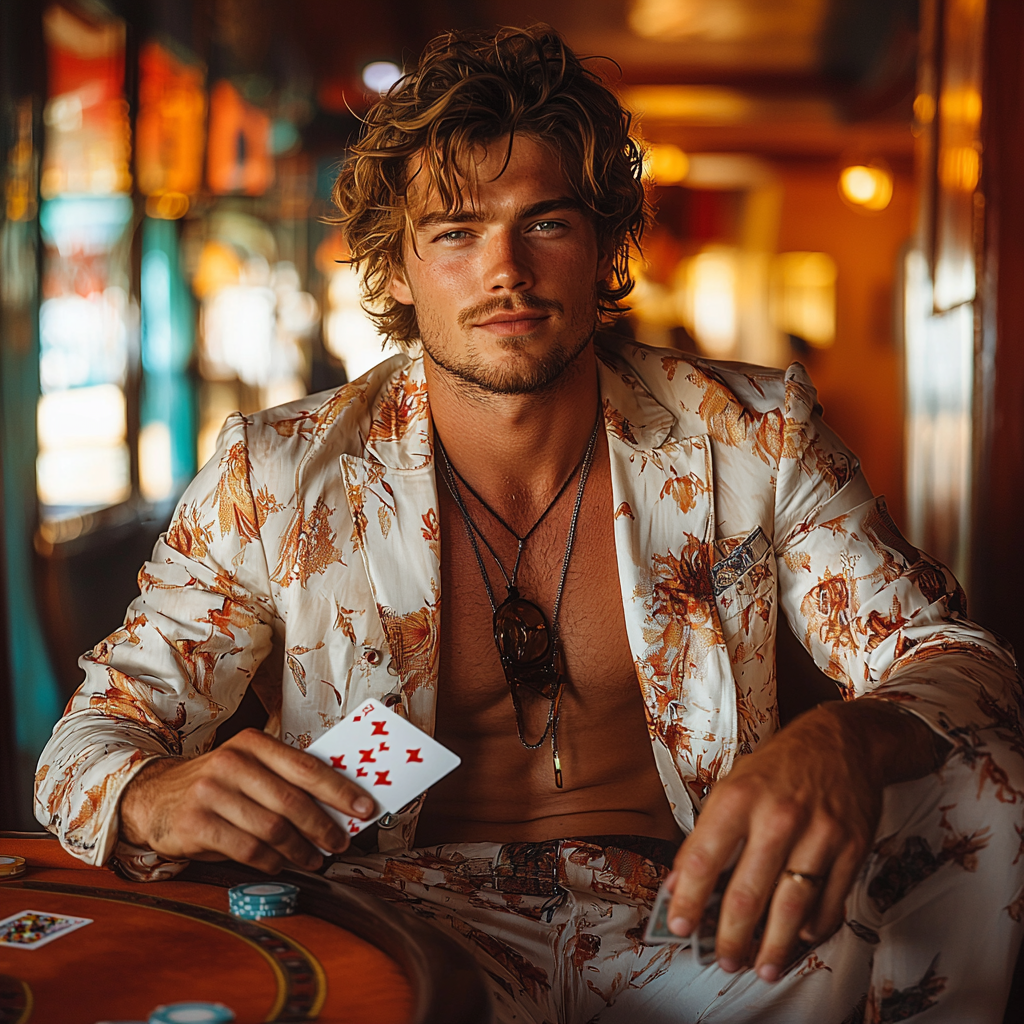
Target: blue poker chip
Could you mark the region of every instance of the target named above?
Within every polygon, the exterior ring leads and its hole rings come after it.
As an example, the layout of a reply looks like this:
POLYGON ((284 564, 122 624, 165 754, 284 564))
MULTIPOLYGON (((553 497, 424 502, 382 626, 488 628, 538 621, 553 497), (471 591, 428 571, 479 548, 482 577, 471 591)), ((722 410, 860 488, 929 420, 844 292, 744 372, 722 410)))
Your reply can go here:
POLYGON ((229 891, 229 909, 234 916, 251 920, 267 917, 276 917, 291 916, 297 912, 299 891, 298 887, 287 883, 267 882, 263 883, 250 883, 233 887, 229 891))
POLYGON ((239 902, 231 902, 228 907, 233 910, 241 910, 266 911, 271 912, 277 910, 293 912, 297 910, 297 905, 293 904, 263 904, 239 902))
POLYGON ((277 918, 295 915, 296 911, 291 908, 231 908, 231 914, 236 917, 249 920, 257 920, 265 918, 277 918))
POLYGON ((233 895, 229 896, 229 903, 257 905, 264 905, 297 904, 298 900, 294 897, 284 897, 276 899, 264 899, 253 897, 238 896, 233 895))
POLYGON ((228 1024, 236 1019, 234 1012, 224 1004, 212 1002, 180 1002, 156 1007, 149 1016, 148 1024, 228 1024))
POLYGON ((229 900, 229 904, 233 905, 252 906, 266 906, 270 907, 277 906, 296 906, 298 901, 292 900, 270 901, 263 901, 241 898, 233 898, 229 900))
POLYGON ((262 901, 289 898, 298 899, 299 890, 297 886, 286 883, 253 883, 232 887, 229 891, 229 896, 242 896, 248 898, 254 898, 262 901))

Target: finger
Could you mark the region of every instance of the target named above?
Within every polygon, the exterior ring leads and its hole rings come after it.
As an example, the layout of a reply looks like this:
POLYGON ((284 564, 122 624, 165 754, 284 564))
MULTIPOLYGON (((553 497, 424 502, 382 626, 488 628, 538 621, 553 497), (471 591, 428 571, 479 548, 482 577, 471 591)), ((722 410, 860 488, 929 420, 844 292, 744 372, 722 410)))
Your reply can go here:
POLYGON ((196 834, 197 850, 187 856, 191 859, 205 861, 229 859, 249 866, 268 874, 276 874, 284 865, 284 860, 279 853, 250 833, 237 827, 217 814, 211 813, 196 834))
POLYGON ((217 814, 231 825, 250 835, 276 852, 283 858, 301 869, 314 870, 321 866, 322 858, 318 851, 299 833, 287 818, 270 810, 239 791, 233 790, 224 790, 216 804, 217 814))
POLYGON ((698 921, 721 871, 725 869, 748 830, 748 808, 729 793, 722 792, 718 801, 709 801, 692 833, 685 840, 676 856, 673 867, 676 878, 668 912, 668 926, 673 933, 682 936, 689 935, 698 921))
POLYGON ((817 908, 835 858, 836 837, 830 823, 823 820, 813 823, 794 846, 787 860, 788 869, 800 873, 800 878, 782 871, 772 899, 764 934, 754 966, 764 981, 775 981, 789 961, 800 929, 817 908))
POLYGON ((305 837, 319 849, 342 852, 349 846, 349 838, 342 828, 304 791, 273 772, 260 766, 256 771, 240 780, 240 788, 243 793, 272 812, 289 820, 305 837))
POLYGON ((719 965, 727 971, 735 971, 748 961, 754 932, 774 891, 780 873, 789 858, 799 824, 795 812, 774 804, 767 813, 758 814, 751 826, 751 834, 724 893, 716 936, 716 953, 719 965))
POLYGON ((289 746, 257 730, 247 730, 239 735, 253 755, 260 759, 267 767, 314 797, 346 814, 363 819, 372 817, 375 807, 374 801, 365 791, 328 765, 313 756, 289 746))
POLYGON ((836 930, 843 922, 846 898, 862 866, 867 851, 858 844, 850 843, 840 853, 835 860, 826 886, 821 896, 817 910, 811 916, 799 935, 803 940, 818 943, 836 930))

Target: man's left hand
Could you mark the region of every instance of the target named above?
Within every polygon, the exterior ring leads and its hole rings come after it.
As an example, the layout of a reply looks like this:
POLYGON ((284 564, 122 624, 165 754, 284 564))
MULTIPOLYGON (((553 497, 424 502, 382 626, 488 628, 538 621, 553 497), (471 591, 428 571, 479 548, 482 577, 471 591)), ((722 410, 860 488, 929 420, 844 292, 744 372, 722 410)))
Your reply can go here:
POLYGON ((846 704, 824 704, 797 719, 752 754, 739 758, 731 772, 714 786, 694 829, 680 848, 667 884, 674 890, 668 914, 670 927, 677 935, 690 935, 718 878, 743 847, 722 900, 715 948, 720 967, 733 972, 749 962, 754 930, 770 902, 766 926, 754 964, 763 980, 775 981, 788 963, 798 936, 806 942, 819 942, 842 924, 845 899, 875 837, 885 784, 920 777, 936 768, 936 749, 932 731, 921 721, 883 700, 859 700, 846 704))

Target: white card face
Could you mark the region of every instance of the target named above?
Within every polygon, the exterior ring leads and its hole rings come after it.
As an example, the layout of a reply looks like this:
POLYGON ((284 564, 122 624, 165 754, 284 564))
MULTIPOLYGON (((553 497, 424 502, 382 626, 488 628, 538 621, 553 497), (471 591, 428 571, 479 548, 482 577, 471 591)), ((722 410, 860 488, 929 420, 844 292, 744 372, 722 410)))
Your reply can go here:
POLYGON ((93 919, 88 919, 32 910, 25 910, 0 920, 0 950, 13 949, 32 950, 37 949, 62 936, 91 923, 93 919))
POLYGON ((351 835, 363 830, 385 813, 398 811, 459 765, 461 759, 421 730, 374 699, 368 699, 357 709, 306 748, 306 752, 329 764, 368 793, 378 805, 376 811, 370 819, 353 818, 325 805, 324 809, 351 835))

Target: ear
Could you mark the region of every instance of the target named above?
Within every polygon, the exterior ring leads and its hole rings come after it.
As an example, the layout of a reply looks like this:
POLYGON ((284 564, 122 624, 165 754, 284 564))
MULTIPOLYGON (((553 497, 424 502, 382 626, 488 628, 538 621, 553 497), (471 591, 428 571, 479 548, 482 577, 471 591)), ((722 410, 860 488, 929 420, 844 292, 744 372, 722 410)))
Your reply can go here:
POLYGON ((598 253, 598 258, 596 272, 596 281, 601 282, 607 280, 612 273, 613 267, 613 256, 611 251, 605 248, 601 248, 598 253))
POLYGON ((401 304, 406 305, 414 305, 414 301, 412 293, 404 274, 401 270, 396 270, 391 279, 389 286, 389 292, 392 298, 401 304))

